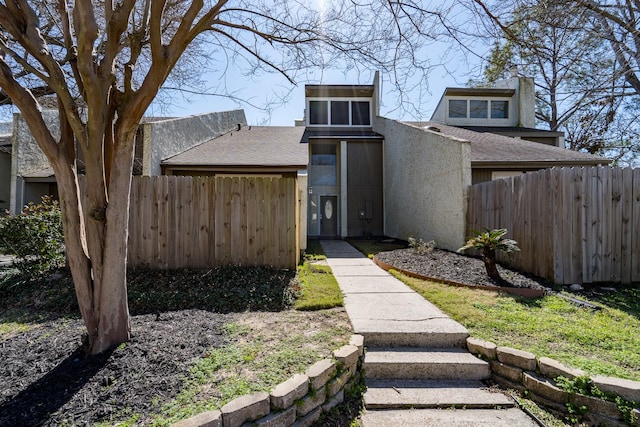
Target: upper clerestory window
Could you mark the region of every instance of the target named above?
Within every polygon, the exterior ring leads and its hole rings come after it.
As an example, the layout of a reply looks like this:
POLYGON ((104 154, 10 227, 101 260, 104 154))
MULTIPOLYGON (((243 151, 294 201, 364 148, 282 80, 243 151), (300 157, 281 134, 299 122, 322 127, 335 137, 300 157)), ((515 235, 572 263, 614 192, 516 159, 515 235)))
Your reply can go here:
POLYGON ((309 110, 309 125, 346 126, 371 126, 371 102, 368 100, 364 101, 356 100, 309 100, 308 108, 309 110))
POLYGON ((448 103, 448 117, 455 119, 464 119, 468 118, 475 119, 509 119, 509 100, 479 100, 473 99, 469 100, 459 99, 450 99, 448 103))

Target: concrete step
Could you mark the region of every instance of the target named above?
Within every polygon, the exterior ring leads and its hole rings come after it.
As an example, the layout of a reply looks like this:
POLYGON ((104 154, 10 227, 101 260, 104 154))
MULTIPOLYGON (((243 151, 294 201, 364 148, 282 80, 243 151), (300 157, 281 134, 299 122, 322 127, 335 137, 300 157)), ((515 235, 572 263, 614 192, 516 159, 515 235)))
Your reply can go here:
POLYGON ((421 380, 384 380, 366 379, 367 389, 363 397, 366 409, 389 409, 412 408, 418 409, 429 408, 443 408, 490 409, 514 407, 514 401, 503 393, 490 391, 481 381, 421 380))
POLYGON ((364 360, 365 377, 372 379, 427 379, 442 380, 446 379, 453 380, 481 380, 490 378, 490 368, 488 363, 475 357, 464 349, 447 348, 368 348, 364 360))
POLYGON ((361 418, 361 427, 421 427, 425 426, 436 427, 463 427, 479 426, 502 427, 537 427, 538 425, 522 411, 516 408, 507 409, 424 409, 376 410, 367 410, 361 418))
POLYGON ((356 320, 352 322, 356 333, 363 335, 366 347, 403 347, 426 348, 466 348, 466 340, 469 335, 466 329, 458 328, 454 321, 450 319, 433 319, 427 322, 403 321, 393 322, 391 325, 389 321, 369 321, 365 322, 356 320))

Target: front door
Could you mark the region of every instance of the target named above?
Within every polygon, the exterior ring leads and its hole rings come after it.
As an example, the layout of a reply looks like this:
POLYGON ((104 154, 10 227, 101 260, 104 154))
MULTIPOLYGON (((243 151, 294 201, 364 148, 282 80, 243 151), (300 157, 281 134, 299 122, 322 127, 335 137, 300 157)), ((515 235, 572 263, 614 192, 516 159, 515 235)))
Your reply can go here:
POLYGON ((337 196, 320 196, 320 234, 324 236, 337 236, 337 217, 338 211, 337 200, 337 196))

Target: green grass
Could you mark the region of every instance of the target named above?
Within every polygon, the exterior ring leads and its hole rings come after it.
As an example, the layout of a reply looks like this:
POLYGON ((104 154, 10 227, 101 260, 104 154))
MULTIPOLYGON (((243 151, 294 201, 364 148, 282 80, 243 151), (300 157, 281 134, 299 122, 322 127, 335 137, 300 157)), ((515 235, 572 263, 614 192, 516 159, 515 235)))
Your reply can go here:
POLYGON ((306 262, 298 268, 298 278, 300 285, 300 292, 294 307, 299 310, 317 310, 343 306, 343 296, 336 280, 329 266, 313 264, 306 262))
POLYGON ((333 275, 330 267, 321 263, 326 257, 318 240, 309 240, 304 261, 298 268, 298 282, 300 287, 299 294, 294 306, 298 310, 317 310, 343 306, 343 296, 336 280, 333 275))
POLYGON ((184 388, 174 401, 165 405, 150 424, 156 426, 167 426, 200 412, 217 409, 232 400, 242 395, 259 391, 267 391, 297 373, 304 372, 310 365, 324 357, 333 349, 345 345, 351 332, 346 328, 338 328, 294 335, 276 342, 257 336, 249 336, 244 328, 226 328, 227 337, 232 343, 222 348, 213 349, 203 358, 197 361, 191 369, 184 388), (247 376, 246 372, 253 372, 253 376, 247 376))
POLYGON ((531 352, 539 357, 546 356, 572 367, 579 368, 590 374, 598 374, 640 381, 640 333, 640 318, 613 306, 604 305, 602 310, 597 311, 581 308, 558 296, 548 296, 533 300, 473 289, 451 287, 443 284, 420 280, 397 274, 399 278, 468 329, 471 335, 494 343, 499 346, 507 346, 531 352))

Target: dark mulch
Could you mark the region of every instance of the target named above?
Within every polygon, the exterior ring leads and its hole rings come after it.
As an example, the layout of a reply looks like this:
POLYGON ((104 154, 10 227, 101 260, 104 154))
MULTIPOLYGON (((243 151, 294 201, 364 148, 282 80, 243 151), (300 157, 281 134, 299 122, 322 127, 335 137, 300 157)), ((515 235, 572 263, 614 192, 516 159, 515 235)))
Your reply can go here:
POLYGON ((86 330, 79 316, 72 282, 67 272, 40 280, 25 279, 6 266, 0 269, 0 319, 4 322, 25 323, 35 325, 25 332, 11 332, 0 336, 0 426, 26 426, 91 425, 101 421, 110 424, 134 414, 148 415, 158 411, 179 393, 193 361, 204 356, 208 350, 226 345, 226 338, 220 331, 221 326, 253 311, 270 311, 276 317, 293 302, 295 271, 227 267, 205 270, 147 271, 141 270, 133 271, 128 275, 130 308, 132 315, 132 340, 98 356, 87 355, 80 339, 86 330))
POLYGON ((226 343, 218 327, 233 319, 234 314, 221 314, 193 309, 152 315, 141 315, 132 317, 133 337, 128 343, 97 356, 87 356, 79 340, 85 329, 81 321, 58 319, 0 342, 0 376, 2 383, 0 390, 0 426, 27 426, 88 425, 98 421, 108 422, 114 418, 121 418, 125 407, 132 413, 147 414, 159 409, 161 405, 175 397, 180 390, 191 363, 204 355, 208 349, 219 347, 226 343))
POLYGON ((425 254, 420 254, 411 248, 378 253, 376 257, 381 261, 401 269, 425 276, 471 285, 496 286, 504 286, 524 288, 545 289, 551 288, 551 283, 542 278, 527 274, 499 265, 498 270, 503 280, 497 283, 492 280, 487 276, 484 264, 481 259, 443 250, 435 249, 425 254))

